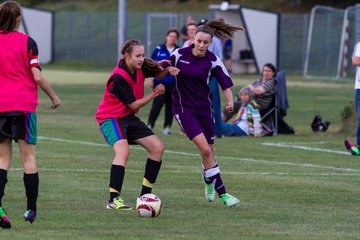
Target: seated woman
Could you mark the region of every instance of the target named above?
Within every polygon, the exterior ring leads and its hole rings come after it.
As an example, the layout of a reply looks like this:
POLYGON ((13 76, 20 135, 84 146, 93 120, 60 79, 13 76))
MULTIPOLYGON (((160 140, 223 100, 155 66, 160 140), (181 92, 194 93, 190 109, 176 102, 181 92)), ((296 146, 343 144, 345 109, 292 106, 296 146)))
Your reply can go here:
MULTIPOLYGON (((268 109, 273 101, 273 97, 275 93, 275 79, 277 71, 274 65, 270 63, 268 63, 263 66, 262 72, 262 76, 253 82, 254 83, 247 85, 255 95, 255 98, 258 105, 260 111, 268 109)), ((223 110, 222 115, 222 121, 226 122, 236 113, 241 106, 241 100, 237 95, 237 99, 234 103, 234 112, 228 112, 223 110)))
POLYGON ((241 99, 242 105, 233 123, 232 124, 224 123, 221 124, 221 136, 253 136, 257 137, 263 135, 262 127, 260 122, 261 120, 259 111, 257 105, 256 101, 254 99, 254 94, 249 87, 245 87, 240 90, 240 95, 239 93, 241 99))

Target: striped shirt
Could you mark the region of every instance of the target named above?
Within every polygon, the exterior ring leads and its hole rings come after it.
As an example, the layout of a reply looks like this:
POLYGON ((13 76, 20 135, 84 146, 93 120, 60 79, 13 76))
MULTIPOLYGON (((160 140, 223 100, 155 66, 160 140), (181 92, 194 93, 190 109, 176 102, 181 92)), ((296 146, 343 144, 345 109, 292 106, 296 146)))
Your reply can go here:
POLYGON ((262 81, 262 78, 255 80, 252 84, 253 87, 258 87, 260 86, 264 88, 265 92, 266 93, 256 96, 256 101, 260 109, 265 109, 269 107, 273 100, 273 98, 275 94, 275 81, 273 78, 269 80, 265 81, 262 81))

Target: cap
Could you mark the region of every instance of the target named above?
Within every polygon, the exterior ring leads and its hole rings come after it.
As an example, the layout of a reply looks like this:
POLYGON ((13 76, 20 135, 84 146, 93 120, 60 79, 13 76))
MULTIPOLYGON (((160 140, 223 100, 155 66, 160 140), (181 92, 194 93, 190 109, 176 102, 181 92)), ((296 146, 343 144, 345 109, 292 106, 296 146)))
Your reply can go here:
POLYGON ((198 24, 198 26, 203 25, 207 22, 209 21, 206 19, 201 19, 198 24))

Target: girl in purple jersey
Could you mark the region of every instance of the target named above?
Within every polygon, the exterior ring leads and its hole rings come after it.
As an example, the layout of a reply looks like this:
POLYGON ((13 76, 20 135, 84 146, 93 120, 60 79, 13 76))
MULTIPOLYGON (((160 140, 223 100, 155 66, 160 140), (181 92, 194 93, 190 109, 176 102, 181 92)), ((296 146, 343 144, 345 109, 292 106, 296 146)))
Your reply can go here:
MULTIPOLYGON (((222 202, 230 207, 236 205, 240 200, 227 193, 221 177, 219 167, 214 157, 213 147, 214 141, 214 120, 212 108, 211 93, 208 83, 211 76, 216 76, 227 100, 226 110, 233 111, 233 97, 231 89, 233 84, 225 67, 221 59, 211 52, 208 49, 214 35, 220 38, 232 37, 234 32, 243 28, 238 27, 227 24, 219 20, 212 20, 198 27, 196 31, 194 42, 191 46, 175 50, 169 59, 172 66, 177 68, 178 72, 176 76, 176 86, 173 92, 173 113, 180 126, 190 140, 196 145, 200 152, 204 169, 205 193, 206 198, 212 202, 215 198, 215 191, 217 192, 222 202)), ((177 71, 172 69, 173 73, 177 71)))

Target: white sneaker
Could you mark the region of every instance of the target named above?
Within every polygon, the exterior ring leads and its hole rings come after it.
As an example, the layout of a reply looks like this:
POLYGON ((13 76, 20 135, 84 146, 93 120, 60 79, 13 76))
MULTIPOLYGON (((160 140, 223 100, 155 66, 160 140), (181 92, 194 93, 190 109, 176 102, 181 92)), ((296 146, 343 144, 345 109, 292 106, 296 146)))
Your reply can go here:
POLYGON ((167 127, 163 129, 163 134, 166 135, 170 135, 171 133, 171 132, 170 128, 167 127))

